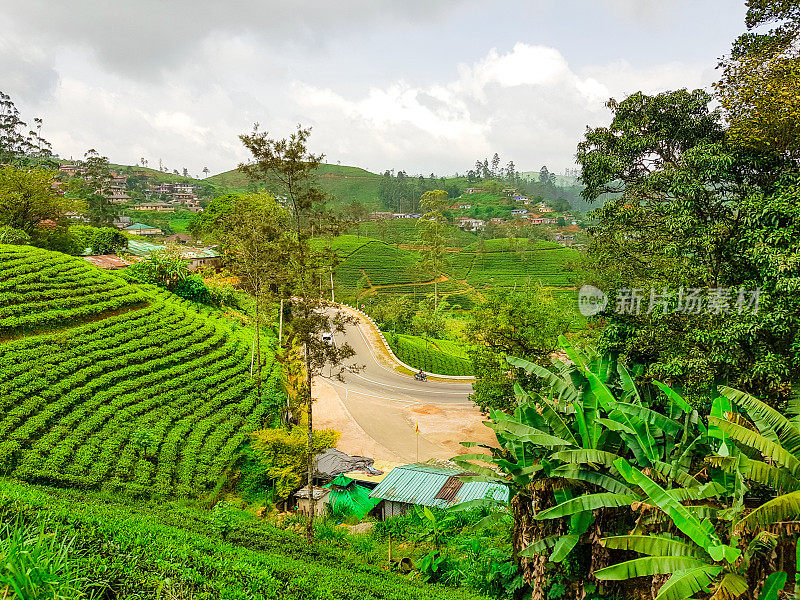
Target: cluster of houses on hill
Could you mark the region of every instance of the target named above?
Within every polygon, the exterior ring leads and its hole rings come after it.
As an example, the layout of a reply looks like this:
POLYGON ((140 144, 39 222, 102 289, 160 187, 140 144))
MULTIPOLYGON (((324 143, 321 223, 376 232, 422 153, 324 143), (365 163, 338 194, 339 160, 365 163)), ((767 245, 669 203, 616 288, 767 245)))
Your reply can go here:
MULTIPOLYGON (((195 212, 201 212, 200 200, 198 196, 199 186, 186 182, 148 184, 145 194, 145 201, 130 207, 135 210, 162 212, 174 212, 179 208, 195 212), (152 201, 153 195, 159 199, 152 201)), ((112 204, 125 205, 132 205, 136 200, 128 194, 128 177, 110 170, 108 180, 100 191, 112 204)), ((68 177, 82 177, 87 170, 79 164, 61 164, 58 171, 68 177)), ((135 171, 137 175, 149 176, 143 171, 135 171)))
POLYGON ((178 208, 183 208, 195 212, 201 212, 200 200, 197 194, 200 187, 190 183, 180 182, 168 183, 152 184, 148 186, 150 194, 161 196, 162 200, 153 202, 149 201, 132 207, 136 210, 163 212, 173 212, 178 208))

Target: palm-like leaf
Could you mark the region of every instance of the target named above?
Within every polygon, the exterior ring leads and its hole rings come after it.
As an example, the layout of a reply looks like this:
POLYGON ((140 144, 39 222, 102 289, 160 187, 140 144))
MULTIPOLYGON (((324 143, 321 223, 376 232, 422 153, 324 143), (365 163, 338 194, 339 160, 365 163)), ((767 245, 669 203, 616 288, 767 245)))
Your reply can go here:
POLYGON ((552 458, 570 464, 593 464, 602 465, 608 467, 613 467, 615 461, 620 456, 607 451, 592 449, 578 449, 576 450, 564 450, 556 452, 552 455, 552 458))
POLYGON ((785 586, 787 578, 787 573, 781 571, 773 573, 767 577, 760 593, 758 600, 778 600, 778 594, 785 586))
POLYGON ((588 494, 576 497, 539 512, 534 516, 538 520, 544 520, 562 517, 578 513, 584 511, 589 511, 601 508, 614 508, 624 506, 629 506, 638 499, 636 495, 622 494, 618 494, 607 492, 593 494, 588 494))
POLYGON ((722 418, 709 416, 709 424, 713 425, 736 441, 745 446, 757 450, 788 470, 793 475, 800 475, 800 461, 783 447, 758 433, 722 418))
POLYGON ((551 471, 551 476, 560 477, 566 479, 584 481, 595 485, 613 493, 634 495, 633 490, 624 483, 613 477, 600 472, 587 469, 582 469, 579 465, 567 464, 551 471))
POLYGON ((794 423, 790 421, 781 413, 745 392, 724 386, 719 386, 720 393, 736 405, 745 410, 765 437, 769 437, 766 432, 772 432, 778 438, 770 441, 777 442, 790 453, 796 456, 800 456, 800 431, 794 423))
POLYGON ((669 516, 680 531, 701 547, 708 548, 719 544, 718 540, 710 534, 709 527, 704 526, 689 510, 672 497, 660 486, 626 461, 621 458, 614 462, 617 469, 627 481, 640 487, 651 501, 669 516))
POLYGON ((679 423, 655 411, 644 406, 622 402, 617 402, 612 406, 617 410, 628 415, 635 417, 659 428, 661 431, 674 437, 678 436, 683 431, 683 426, 679 423))
POLYGON ((707 565, 683 571, 675 572, 669 580, 661 587, 655 600, 686 600, 691 598, 695 593, 707 591, 710 585, 722 570, 722 566, 707 565))
POLYGON ((631 401, 640 402, 641 398, 632 377, 625 366, 622 362, 617 362, 617 372, 619 376, 623 391, 622 401, 631 401))
POLYGON ((795 491, 778 497, 761 505, 735 524, 734 531, 738 533, 766 528, 778 522, 788 520, 794 520, 800 517, 800 491, 795 491))
POLYGON ((510 356, 506 356, 506 361, 511 365, 515 367, 521 368, 530 374, 536 375, 544 380, 549 388, 561 400, 571 402, 578 398, 578 391, 573 386, 554 373, 542 366, 524 359, 510 356))
POLYGON ((595 578, 603 580, 626 580, 634 577, 649 576, 658 574, 673 573, 707 566, 707 559, 680 555, 678 556, 647 556, 620 563, 594 571, 595 578))
POLYGON ((687 414, 691 414, 693 410, 691 406, 676 392, 669 387, 659 381, 653 380, 653 384, 661 390, 666 395, 668 399, 680 408, 687 414))
POLYGON ((687 556, 709 560, 708 555, 703 549, 694 544, 670 537, 651 535, 624 535, 605 538, 601 541, 607 548, 614 549, 634 551, 651 556, 687 556))
POLYGON ((728 572, 722 578, 718 584, 715 593, 712 595, 711 600, 734 600, 743 594, 748 591, 749 587, 746 579, 739 574, 728 572))

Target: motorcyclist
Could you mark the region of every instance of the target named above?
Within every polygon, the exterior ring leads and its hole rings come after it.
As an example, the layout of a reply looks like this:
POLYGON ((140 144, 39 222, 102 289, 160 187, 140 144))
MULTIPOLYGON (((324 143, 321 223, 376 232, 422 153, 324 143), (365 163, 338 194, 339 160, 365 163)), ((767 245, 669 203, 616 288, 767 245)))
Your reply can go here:
POLYGON ((417 379, 421 381, 425 381, 426 379, 426 374, 421 370, 418 371, 416 378, 417 379))

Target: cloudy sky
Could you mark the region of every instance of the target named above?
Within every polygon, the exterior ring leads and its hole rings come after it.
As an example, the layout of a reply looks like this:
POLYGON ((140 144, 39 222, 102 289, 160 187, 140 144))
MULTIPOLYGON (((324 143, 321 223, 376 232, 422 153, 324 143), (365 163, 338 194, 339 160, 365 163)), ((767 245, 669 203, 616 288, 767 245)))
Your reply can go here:
POLYGON ((574 165, 575 147, 586 126, 608 122, 604 101, 638 90, 652 92, 683 87, 710 87, 717 62, 743 27, 745 7, 742 0, 527 0, 502 2, 433 0, 225 0, 0 0, 0 90, 10 94, 26 118, 44 117, 43 133, 61 156, 78 158, 91 147, 119 163, 134 164, 141 159, 198 174, 206 166, 213 172, 225 171, 247 158, 236 136, 258 123, 272 134, 284 136, 298 123, 313 126, 312 147, 332 161, 379 171, 402 168, 412 173, 462 174, 478 159, 498 152, 504 163, 511 158, 521 170, 538 170, 544 163, 557 173, 574 165))

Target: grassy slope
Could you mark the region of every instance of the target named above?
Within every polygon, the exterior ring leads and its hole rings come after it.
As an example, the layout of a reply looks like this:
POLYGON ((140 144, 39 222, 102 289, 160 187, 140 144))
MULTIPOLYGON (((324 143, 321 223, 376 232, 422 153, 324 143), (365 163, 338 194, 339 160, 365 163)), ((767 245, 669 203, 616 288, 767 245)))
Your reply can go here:
MULTIPOLYGON (((250 343, 226 321, 198 312, 191 304, 152 286, 134 286, 77 258, 23 246, 0 246, 0 289, 10 288, 0 313, 5 343, 0 343, 0 470, 31 481, 95 487, 105 483, 143 493, 193 495, 213 487, 248 434, 270 416, 271 404, 258 402, 249 372, 250 343)), ((277 397, 278 375, 269 359, 267 388, 270 399, 277 397)))
POLYGON ((91 586, 90 591, 105 593, 102 597, 129 600, 168 598, 183 600, 253 599, 272 600, 477 600, 481 597, 462 589, 450 589, 409 580, 372 565, 345 547, 328 542, 309 546, 296 535, 270 526, 240 511, 230 511, 231 525, 225 542, 221 538, 212 515, 206 511, 170 504, 122 503, 119 499, 80 492, 33 487, 0 478, 0 521, 13 522, 18 520, 74 540, 71 556, 91 586))
MULTIPOLYGON (((378 187, 381 180, 381 176, 357 167, 323 164, 319 168, 317 174, 320 187, 334 198, 334 205, 345 205, 355 201, 362 203, 370 210, 380 210, 380 202, 378 198, 378 187)), ((237 192, 246 191, 253 188, 253 182, 236 168, 207 178, 203 181, 214 186, 221 192, 237 192)))

